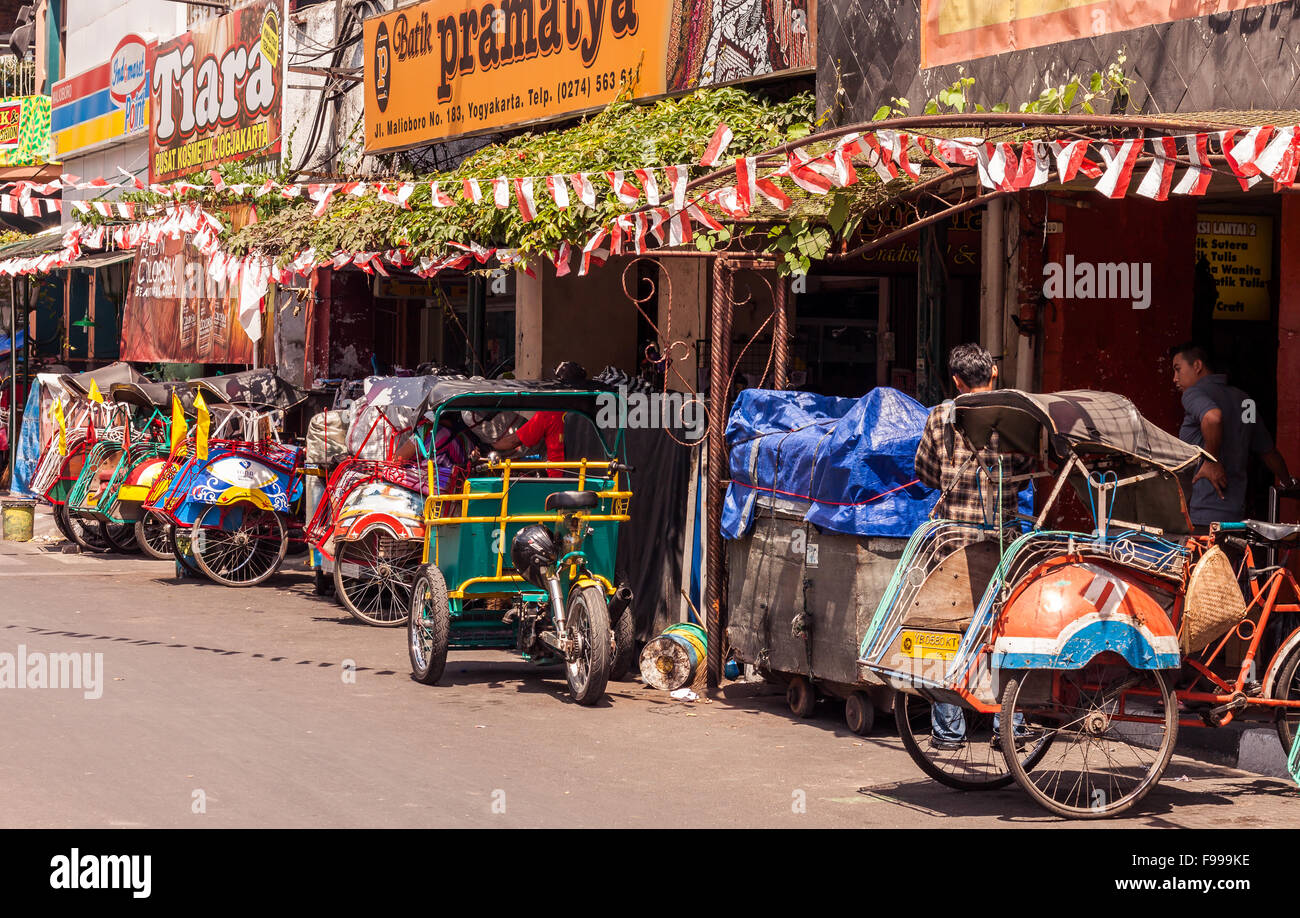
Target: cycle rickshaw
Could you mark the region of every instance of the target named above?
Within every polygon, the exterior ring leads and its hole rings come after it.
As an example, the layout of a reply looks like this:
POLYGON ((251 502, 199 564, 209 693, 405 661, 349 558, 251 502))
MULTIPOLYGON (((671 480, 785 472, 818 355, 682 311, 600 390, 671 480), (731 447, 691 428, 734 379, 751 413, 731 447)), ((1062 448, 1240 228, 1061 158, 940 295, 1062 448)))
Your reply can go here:
POLYGON ((500 412, 561 412, 591 426, 600 445, 597 456, 559 461, 516 461, 492 456, 473 467, 458 488, 450 489, 439 479, 436 454, 427 463, 429 497, 424 510, 425 541, 422 565, 414 584, 408 630, 409 653, 414 677, 424 684, 436 684, 443 672, 449 650, 488 648, 515 650, 527 661, 563 664, 571 696, 581 705, 595 705, 604 695, 609 678, 618 678, 631 664, 634 636, 630 590, 616 582, 615 568, 619 525, 629 520, 630 487, 621 428, 603 432, 596 424, 602 400, 622 397, 609 391, 521 381, 441 378, 433 384, 426 409, 436 429, 450 423, 451 416, 467 412, 473 425, 500 412))
POLYGON ((1048 811, 1074 818, 1106 817, 1131 809, 1159 782, 1172 754, 1180 724, 1222 726, 1238 716, 1271 720, 1289 751, 1300 721, 1300 603, 1296 582, 1284 566, 1256 566, 1252 549, 1285 546, 1300 540, 1300 527, 1250 522, 1215 525, 1209 535, 1193 536, 1184 495, 1206 454, 1152 425, 1121 395, 1088 391, 1036 394, 1010 390, 957 397, 952 422, 979 449, 997 432, 1001 450, 1033 458, 1035 469, 1020 477, 989 469, 991 486, 1019 488, 1026 477, 1055 477, 1044 506, 1023 534, 997 522, 980 528, 935 519, 914 532, 861 645, 860 665, 900 690, 895 713, 904 745, 926 774, 954 788, 983 789, 1017 782, 1048 811), (1090 526, 1045 528, 1052 513, 1065 512, 1066 485, 1076 494, 1090 526), (1274 615, 1290 617, 1260 677, 1255 662, 1274 615), (937 740, 939 720, 965 734, 959 742, 937 740), (1239 574, 1249 585, 1249 600, 1238 585, 1239 574))

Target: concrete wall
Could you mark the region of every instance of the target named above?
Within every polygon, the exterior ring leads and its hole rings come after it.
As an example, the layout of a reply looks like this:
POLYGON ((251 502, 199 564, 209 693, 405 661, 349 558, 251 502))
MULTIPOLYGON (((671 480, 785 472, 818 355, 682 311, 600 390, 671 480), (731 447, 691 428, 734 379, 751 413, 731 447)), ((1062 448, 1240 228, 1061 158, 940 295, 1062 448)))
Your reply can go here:
POLYGON ((124 35, 135 32, 147 38, 150 33, 163 41, 187 30, 185 5, 164 0, 83 0, 67 4, 67 43, 65 49, 66 75, 72 75, 89 70, 107 61, 124 35))
POLYGON ((588 275, 557 278, 549 262, 542 266, 534 279, 520 272, 516 276, 516 374, 522 378, 542 378, 550 374, 562 360, 578 361, 593 376, 609 364, 633 372, 637 368, 640 356, 637 351, 637 311, 622 289, 623 259, 611 259, 605 266, 592 268, 588 275))

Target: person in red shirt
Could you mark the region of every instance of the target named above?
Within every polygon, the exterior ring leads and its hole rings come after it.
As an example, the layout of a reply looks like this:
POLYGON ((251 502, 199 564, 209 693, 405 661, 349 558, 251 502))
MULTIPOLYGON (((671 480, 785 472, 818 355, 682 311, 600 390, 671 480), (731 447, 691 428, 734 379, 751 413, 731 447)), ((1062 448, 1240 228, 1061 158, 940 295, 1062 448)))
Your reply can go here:
MULTIPOLYGON (((546 459, 550 462, 563 462, 565 458, 564 433, 564 413, 556 411, 539 411, 513 433, 508 433, 493 443, 491 448, 502 453, 514 451, 522 446, 531 449, 544 441, 546 459)), ((563 473, 561 469, 549 469, 547 473, 549 477, 562 477, 563 473)))

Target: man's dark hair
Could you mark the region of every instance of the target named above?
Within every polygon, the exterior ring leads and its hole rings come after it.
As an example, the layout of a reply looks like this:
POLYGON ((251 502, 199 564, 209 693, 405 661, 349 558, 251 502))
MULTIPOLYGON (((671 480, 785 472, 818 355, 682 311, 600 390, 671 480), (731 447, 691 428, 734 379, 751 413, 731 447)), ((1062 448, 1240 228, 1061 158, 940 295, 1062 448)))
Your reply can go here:
POLYGON ((1170 359, 1176 356, 1181 356, 1186 363, 1191 364, 1198 360, 1202 362, 1207 371, 1211 370, 1213 363, 1210 348, 1193 341, 1187 341, 1173 348, 1170 354, 1170 359))
POLYGON ((976 343, 967 343, 956 346, 951 350, 948 361, 949 373, 958 378, 968 386, 973 388, 988 385, 992 378, 994 363, 992 356, 988 350, 976 343))

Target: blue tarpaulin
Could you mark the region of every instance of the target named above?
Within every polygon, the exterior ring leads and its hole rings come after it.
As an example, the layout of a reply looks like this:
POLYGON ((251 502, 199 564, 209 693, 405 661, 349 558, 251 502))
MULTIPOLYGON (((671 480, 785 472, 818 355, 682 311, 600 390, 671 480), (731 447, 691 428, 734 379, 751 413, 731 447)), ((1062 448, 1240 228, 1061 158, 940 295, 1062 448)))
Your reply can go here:
POLYGON ((939 494, 915 480, 914 457, 929 411, 918 402, 893 388, 879 387, 859 399, 827 397, 811 393, 750 389, 739 394, 726 427, 731 479, 723 507, 722 534, 732 540, 749 532, 757 500, 763 499, 806 510, 804 518, 820 528, 853 535, 907 537, 928 518, 939 494))
POLYGON ((23 416, 18 446, 14 456, 11 491, 15 496, 28 497, 38 496, 27 489, 35 470, 42 446, 40 439, 41 397, 42 384, 39 375, 32 380, 29 390, 27 404, 23 416))
MULTIPOLYGON (((8 335, 0 334, 0 356, 8 356, 10 349, 10 339, 8 335)), ((19 350, 24 346, 25 334, 23 330, 19 330, 17 334, 17 343, 19 350)))

